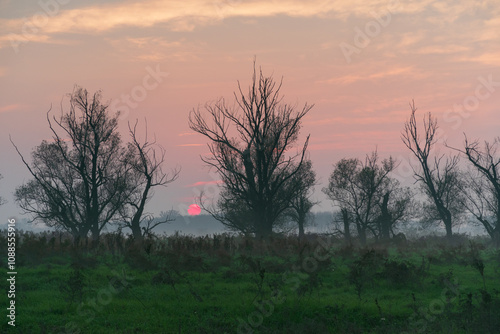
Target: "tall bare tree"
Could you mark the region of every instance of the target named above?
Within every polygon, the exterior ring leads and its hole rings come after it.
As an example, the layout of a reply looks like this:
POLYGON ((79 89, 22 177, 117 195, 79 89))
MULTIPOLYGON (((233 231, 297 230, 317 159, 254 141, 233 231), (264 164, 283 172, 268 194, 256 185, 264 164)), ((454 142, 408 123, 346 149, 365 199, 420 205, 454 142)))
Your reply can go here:
POLYGON ((126 199, 125 204, 120 211, 122 224, 130 229, 136 242, 142 242, 144 235, 148 235, 155 227, 173 220, 172 215, 164 212, 160 218, 156 218, 145 212, 146 205, 152 196, 154 188, 159 187, 164 187, 176 180, 180 172, 179 168, 174 169, 169 173, 165 172, 162 167, 165 160, 165 149, 156 143, 156 139, 150 142, 148 139, 147 126, 146 124, 145 138, 143 142, 138 139, 137 131, 137 120, 133 127, 129 126, 129 133, 132 141, 128 143, 128 151, 123 163, 130 168, 129 182, 133 187, 129 197, 126 199))
POLYGON ((465 136, 464 150, 458 150, 465 155, 471 165, 472 169, 467 180, 467 187, 463 192, 465 199, 462 203, 469 213, 471 213, 484 227, 486 231, 497 245, 500 245, 500 154, 497 152, 500 144, 500 137, 495 139, 492 143, 485 141, 482 148, 478 140, 471 142, 465 136))
POLYGON ((27 212, 33 214, 35 220, 41 220, 49 226, 56 226, 69 231, 78 239, 91 233, 94 241, 98 241, 100 233, 109 222, 114 218, 129 195, 130 189, 127 179, 128 171, 123 166, 121 156, 125 153, 118 130, 118 115, 109 116, 106 105, 101 104, 101 95, 100 91, 90 97, 85 89, 77 87, 70 96, 70 106, 68 111, 61 114, 60 118, 49 117, 50 109, 47 115, 47 120, 53 136, 51 141, 44 140, 32 153, 32 164, 27 162, 16 147, 18 153, 34 179, 16 189, 15 196, 17 203, 27 212), (59 132, 54 126, 53 122, 59 127, 59 132))
POLYGON ((431 152, 437 142, 436 133, 438 127, 436 118, 432 117, 430 112, 423 118, 423 136, 419 129, 415 115, 417 109, 413 101, 410 104, 411 112, 410 119, 405 122, 404 130, 402 133, 402 140, 405 145, 413 154, 417 158, 419 165, 418 169, 413 168, 415 178, 428 200, 424 211, 426 214, 425 220, 430 221, 440 221, 444 224, 447 237, 451 239, 453 222, 463 213, 463 209, 460 203, 461 193, 460 189, 462 180, 458 165, 459 160, 458 156, 448 157, 441 155, 431 157, 431 152))
POLYGON ((254 233, 259 237, 268 237, 277 226, 280 216, 289 208, 292 197, 297 196, 296 184, 291 181, 296 173, 300 171, 305 160, 308 138, 297 153, 289 155, 289 151, 297 142, 302 119, 313 107, 306 104, 299 112, 294 107, 283 103, 280 94, 281 82, 277 84, 272 77, 265 77, 261 70, 258 76, 254 64, 254 73, 248 94, 244 94, 238 81, 238 92, 234 94, 236 102, 235 107, 228 107, 223 99, 205 106, 205 114, 198 109, 191 112, 189 118, 189 125, 192 130, 201 134, 208 138, 211 155, 201 159, 208 165, 217 170, 223 182, 221 194, 216 208, 211 211, 212 215, 228 227, 249 233, 254 233))

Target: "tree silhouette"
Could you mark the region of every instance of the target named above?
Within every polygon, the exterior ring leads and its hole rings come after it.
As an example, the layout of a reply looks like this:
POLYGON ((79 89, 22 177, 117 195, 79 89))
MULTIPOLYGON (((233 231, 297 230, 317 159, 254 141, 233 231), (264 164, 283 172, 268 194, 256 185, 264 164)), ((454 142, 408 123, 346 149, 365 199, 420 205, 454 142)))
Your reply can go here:
POLYGON ((62 228, 71 232, 77 240, 90 232, 94 241, 98 241, 100 232, 115 217, 131 190, 127 182, 128 170, 124 168, 121 157, 126 153, 121 144, 121 139, 117 130, 118 122, 118 115, 110 116, 107 111, 107 106, 101 103, 101 93, 97 92, 90 98, 87 91, 77 86, 70 98, 70 108, 57 119, 49 117, 50 109, 46 116, 53 135, 51 142, 45 140, 32 151, 32 165, 28 164, 17 148, 23 162, 34 178, 16 189, 15 198, 20 207, 48 225, 62 228), (53 121, 59 128, 58 132, 54 126, 53 121))
POLYGON ((472 214, 483 226, 494 242, 498 245, 500 244, 500 156, 498 153, 498 148, 500 144, 500 138, 496 138, 492 143, 485 141, 482 148, 478 141, 469 142, 465 136, 464 150, 459 150, 468 160, 472 168, 466 181, 465 189, 463 189, 464 199, 462 203, 468 212, 472 214))
MULTIPOLYGON (((144 143, 140 143, 136 135, 136 127, 128 129, 133 141, 124 146, 117 128, 119 114, 109 115, 108 106, 102 103, 100 90, 91 96, 82 87, 76 87, 70 97, 69 111, 61 112, 60 118, 50 117, 50 109, 47 114, 47 120, 53 136, 51 141, 45 140, 33 150, 31 165, 27 162, 13 142, 12 143, 34 179, 17 188, 15 194, 16 201, 24 211, 33 215, 33 219, 42 221, 51 227, 56 227, 69 231, 75 238, 75 242, 91 233, 95 245, 98 241, 101 232, 108 224, 127 218, 123 223, 130 228, 137 239, 142 240, 141 223, 149 217, 145 214, 145 205, 152 195, 152 189, 157 186, 163 186, 175 180, 179 170, 174 170, 171 176, 162 171, 165 151, 159 147, 158 155, 154 142, 148 142, 147 135, 144 143)), ((149 220, 147 227, 148 231, 158 225, 158 221, 149 220)))
POLYGON ((405 127, 402 133, 402 141, 418 160, 420 169, 413 169, 415 179, 421 186, 422 191, 427 197, 428 201, 424 208, 424 221, 442 221, 445 226, 447 238, 451 238, 452 234, 452 226, 454 222, 463 212, 461 196, 461 185, 462 179, 458 167, 459 158, 456 156, 448 158, 444 154, 431 159, 431 152, 437 140, 436 136, 436 132, 438 128, 437 121, 429 112, 423 120, 423 131, 424 138, 421 137, 415 115, 417 109, 413 101, 410 105, 411 111, 410 119, 405 123, 405 127))
POLYGON ((238 93, 234 92, 237 105, 233 108, 228 107, 223 99, 205 106, 205 115, 198 109, 190 112, 189 125, 192 130, 205 136, 210 140, 209 147, 211 155, 201 159, 208 165, 216 169, 223 181, 220 197, 215 208, 207 209, 217 219, 230 228, 249 233, 254 233, 259 237, 268 237, 272 232, 273 228, 277 227, 283 214, 290 206, 291 201, 298 193, 297 184, 291 181, 301 169, 304 163, 309 136, 296 154, 288 155, 289 151, 297 141, 302 120, 312 107, 306 104, 299 112, 294 107, 283 103, 280 94, 281 82, 277 85, 272 77, 264 77, 261 70, 257 77, 254 61, 253 79, 247 95, 244 94, 238 82, 238 93))
POLYGON ((376 229, 378 230, 380 239, 387 240, 394 234, 393 227, 399 223, 404 222, 413 217, 414 217, 417 211, 416 203, 413 199, 413 193, 409 187, 401 187, 397 180, 391 179, 387 187, 384 191, 380 202, 378 203, 379 207, 379 215, 375 221, 376 229))
POLYGON ((344 234, 348 242, 350 238, 350 234, 349 223, 354 223, 359 238, 361 243, 365 245, 367 238, 367 234, 370 233, 377 237, 381 234, 381 230, 384 237, 388 235, 381 229, 387 227, 390 231, 391 222, 394 223, 392 215, 389 211, 389 201, 392 192, 396 191, 397 183, 390 179, 389 174, 396 166, 395 161, 391 158, 383 160, 380 165, 377 152, 375 150, 371 155, 367 155, 364 163, 359 160, 354 158, 341 160, 336 164, 330 177, 328 186, 322 190, 340 209, 341 218, 344 225, 344 234), (386 215, 384 219, 391 217, 389 221, 385 221, 386 225, 380 224, 381 209, 386 209, 386 215), (384 207, 384 199, 387 201, 384 207))
POLYGON ((172 170, 170 174, 163 171, 162 166, 165 160, 165 149, 156 143, 156 140, 149 142, 146 125, 145 138, 143 142, 138 139, 137 130, 137 120, 133 127, 129 126, 129 133, 132 140, 128 145, 127 159, 123 160, 128 164, 127 169, 130 169, 129 182, 133 187, 129 197, 125 200, 125 205, 120 209, 122 225, 130 229, 135 241, 139 243, 142 242, 144 235, 148 235, 155 227, 173 220, 172 214, 162 213, 161 219, 155 219, 152 215, 145 213, 145 208, 147 203, 153 194, 153 189, 160 186, 166 186, 177 179, 180 172, 179 168, 172 170))

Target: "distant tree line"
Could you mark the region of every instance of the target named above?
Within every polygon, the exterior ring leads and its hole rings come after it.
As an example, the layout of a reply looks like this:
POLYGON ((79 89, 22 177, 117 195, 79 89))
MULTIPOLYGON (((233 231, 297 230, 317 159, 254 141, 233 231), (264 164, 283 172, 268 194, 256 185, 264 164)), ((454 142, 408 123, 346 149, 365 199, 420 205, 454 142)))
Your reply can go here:
MULTIPOLYGON (((84 88, 76 87, 70 97, 70 108, 57 117, 47 114, 47 121, 52 134, 52 140, 45 140, 34 149, 29 163, 13 144, 33 178, 16 189, 15 199, 23 210, 49 226, 70 231, 77 241, 89 235, 97 242, 102 231, 111 223, 130 230, 138 243, 158 225, 172 220, 172 216, 165 213, 160 220, 148 214, 145 208, 155 188, 175 181, 180 172, 179 167, 166 173, 163 169, 166 151, 154 141, 148 141, 147 130, 143 140, 138 139, 137 122, 129 127, 129 142, 124 143, 117 129, 119 113, 111 115, 106 104, 102 104, 100 91, 90 96, 84 88)), ((208 139, 209 155, 201 158, 203 162, 217 171, 222 181, 219 199, 207 204, 200 194, 200 205, 229 229, 262 238, 297 227, 301 239, 315 202, 310 198, 317 179, 308 152, 309 135, 303 143, 298 140, 303 119, 314 106, 306 104, 301 108, 284 103, 280 92, 282 80, 278 82, 257 70, 254 62, 253 78, 248 90, 244 92, 239 83, 234 106, 223 99, 205 105, 204 110, 194 109, 189 116, 189 128, 208 139)), ((422 224, 442 223, 448 238, 452 237, 454 225, 470 216, 480 223, 495 242, 500 244, 500 156, 498 152, 500 137, 482 145, 465 137, 463 148, 451 148, 455 155, 436 154, 438 123, 431 113, 426 114, 421 125, 417 121, 415 103, 410 105, 410 117, 405 123, 400 138, 419 163, 412 166, 417 190, 402 186, 393 175, 400 163, 392 158, 381 159, 376 149, 363 160, 355 158, 344 158, 334 164, 328 185, 322 189, 338 209, 334 216, 338 232, 349 242, 355 237, 364 245, 369 238, 388 240, 396 236, 395 227, 419 216, 422 224), (463 172, 459 167, 460 158, 465 158, 469 169, 463 172), (424 203, 416 202, 416 193, 423 195, 424 203)))
POLYGON ((356 159, 343 159, 336 164, 330 177, 328 187, 322 189, 339 209, 336 221, 341 223, 338 230, 349 242, 351 238, 351 225, 355 228, 356 234, 362 244, 366 243, 367 234, 378 240, 387 239, 395 235, 393 227, 398 223, 419 217, 423 226, 439 223, 444 225, 447 238, 452 238, 454 226, 461 221, 477 222, 483 225, 486 231, 496 245, 500 245, 500 156, 498 152, 500 137, 495 139, 493 143, 485 142, 482 148, 478 141, 470 142, 465 135, 464 149, 451 148, 459 154, 435 154, 438 126, 436 118, 430 113, 426 114, 420 127, 416 119, 416 108, 413 100, 410 106, 411 111, 409 120, 405 122, 401 137, 404 144, 417 159, 418 165, 412 166, 415 183, 419 186, 417 191, 401 186, 390 176, 396 167, 396 163, 391 157, 380 162, 376 151, 367 156, 364 163, 356 159), (468 164, 468 171, 459 170, 459 162, 461 157, 466 157, 468 164), (423 196, 424 202, 419 204, 414 198, 418 191, 423 196))

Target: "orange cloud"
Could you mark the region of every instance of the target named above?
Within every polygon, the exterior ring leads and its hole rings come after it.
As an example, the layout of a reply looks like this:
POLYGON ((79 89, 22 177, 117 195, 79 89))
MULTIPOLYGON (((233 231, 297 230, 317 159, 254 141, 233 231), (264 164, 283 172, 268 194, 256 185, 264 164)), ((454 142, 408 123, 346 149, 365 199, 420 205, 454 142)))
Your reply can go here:
POLYGON ((402 67, 389 69, 385 71, 381 71, 373 73, 367 75, 363 74, 351 74, 336 78, 334 78, 322 81, 318 81, 318 83, 339 84, 348 84, 361 81, 367 81, 378 80, 390 77, 399 76, 403 75, 406 76, 411 76, 415 79, 415 76, 422 77, 422 73, 414 70, 412 66, 402 67))
POLYGON ((0 107, 0 113, 5 112, 7 112, 17 110, 22 108, 23 106, 20 104, 13 104, 9 105, 0 107))
POLYGON ((399 11, 407 13, 411 13, 423 11, 430 0, 420 2, 416 4, 403 6, 390 4, 385 0, 367 0, 343 1, 313 0, 305 2, 297 0, 271 1, 262 0, 250 1, 212 1, 208 0, 174 1, 151 0, 147 1, 128 1, 124 3, 111 3, 72 9, 67 9, 61 6, 59 10, 53 13, 44 13, 42 8, 31 17, 8 19, 0 19, 0 31, 5 32, 0 37, 0 48, 9 42, 9 34, 15 34, 19 37, 33 41, 46 41, 51 40, 51 35, 63 33, 100 33, 123 27, 133 27, 146 28, 166 23, 170 31, 193 31, 197 27, 218 22, 231 17, 249 18, 268 17, 279 15, 285 15, 293 17, 331 17, 345 19, 353 16, 372 17, 374 12, 379 13, 390 11, 399 11), (27 22, 34 24, 36 28, 35 33, 25 36, 22 32, 27 22), (36 21, 37 15, 45 16, 47 20, 36 21))
POLYGON ((184 187, 195 187, 209 185, 216 184, 220 184, 224 182, 221 180, 215 180, 213 181, 200 181, 193 184, 191 184, 184 187))
MULTIPOLYGON (((265 1, 237 1, 233 3, 198 0, 190 1, 169 1, 152 0, 136 2, 116 3, 73 9, 62 9, 48 18, 47 22, 39 27, 42 32, 48 34, 52 33, 77 32, 103 32, 123 26, 150 27, 160 23, 171 23, 170 29, 174 31, 190 31, 201 25, 235 16, 244 17, 255 17, 272 16, 280 14, 303 17, 319 15, 335 8, 330 1, 317 0, 306 3, 299 1, 290 0, 277 3, 265 1)), ((31 17, 14 19, 4 19, 0 21, 0 27, 7 31, 15 33, 31 17)), ((41 8, 38 14, 44 14, 41 8)))

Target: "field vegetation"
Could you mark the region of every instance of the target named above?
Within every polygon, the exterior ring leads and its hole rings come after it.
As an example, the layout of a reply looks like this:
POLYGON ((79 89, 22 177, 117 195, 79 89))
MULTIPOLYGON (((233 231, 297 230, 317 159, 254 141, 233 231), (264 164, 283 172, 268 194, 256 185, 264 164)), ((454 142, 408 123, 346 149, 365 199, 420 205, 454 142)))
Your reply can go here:
MULTIPOLYGON (((70 234, 57 232, 19 232, 17 236, 17 266, 18 270, 16 292, 17 319, 15 328, 2 324, 1 332, 34 333, 499 333, 500 324, 500 250, 490 246, 490 239, 454 235, 452 239, 434 236, 422 237, 416 240, 379 242, 370 241, 364 246, 359 246, 354 238, 350 244, 331 236, 306 234, 300 242, 296 235, 274 235, 266 241, 240 235, 223 234, 198 237, 181 235, 153 236, 138 244, 131 238, 119 233, 103 234, 97 247, 90 239, 82 239, 76 247, 70 234)), ((1 233, 0 245, 6 249, 6 233, 1 233)))

